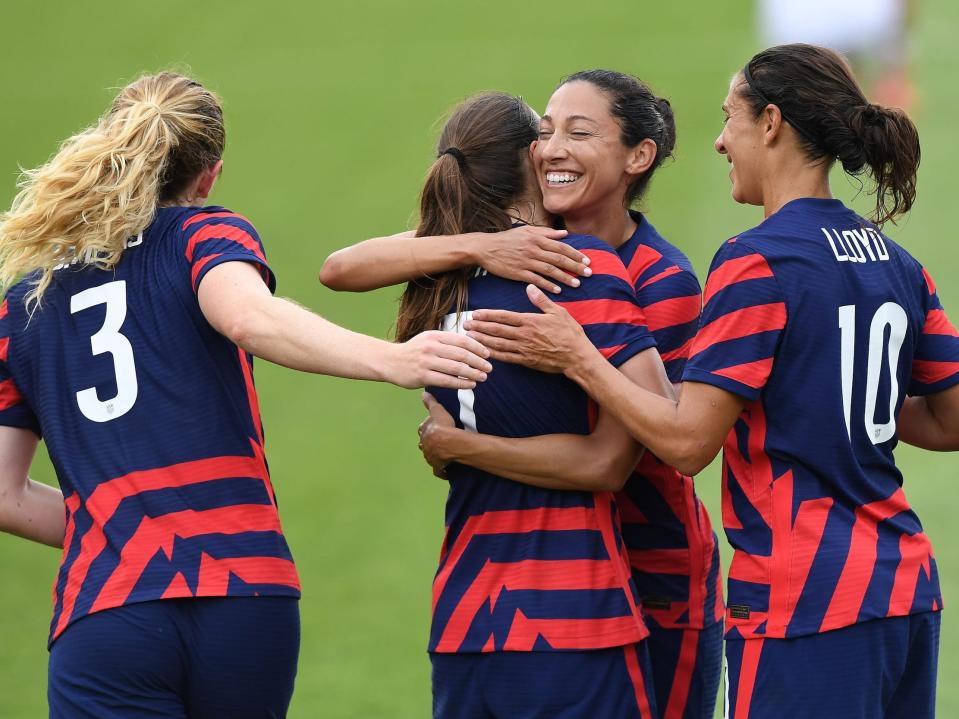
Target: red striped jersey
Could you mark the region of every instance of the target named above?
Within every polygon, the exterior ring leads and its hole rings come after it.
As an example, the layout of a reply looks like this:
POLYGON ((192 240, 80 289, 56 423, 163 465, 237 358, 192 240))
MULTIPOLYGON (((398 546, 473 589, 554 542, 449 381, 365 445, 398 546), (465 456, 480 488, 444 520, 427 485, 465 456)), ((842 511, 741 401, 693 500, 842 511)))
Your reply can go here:
MULTIPOLYGON (((647 451, 622 491, 616 497, 634 580, 641 596, 643 609, 661 626, 669 628, 702 628, 721 620, 724 612, 718 546, 707 511, 695 493, 693 480, 665 464, 647 451)), ((700 286, 690 262, 681 251, 664 239, 642 214, 633 212, 632 216, 637 225, 636 231, 617 251, 626 267, 648 326, 655 338, 670 380, 675 383, 680 382, 693 338, 698 327, 701 304, 700 286)))
POLYGON ((29 428, 44 438, 64 496, 67 520, 62 562, 55 583, 51 643, 74 621, 91 613, 131 603, 168 598, 300 594, 297 575, 281 528, 263 449, 263 435, 252 371, 252 357, 216 332, 202 316, 195 292, 207 271, 226 261, 244 261, 258 266, 272 291, 275 283, 257 233, 247 219, 221 208, 161 208, 147 231, 129 241, 118 266, 107 271, 72 263, 57 269, 40 309, 29 319, 23 300, 30 278, 11 289, 0 312, 0 424, 29 428))
MULTIPOLYGON (((473 652, 579 650, 623 646, 647 637, 621 536, 614 497, 611 492, 557 491, 522 484, 456 463, 447 469, 450 486, 446 509, 446 534, 433 587, 433 617, 429 649, 433 652, 473 652)), ((589 397, 563 375, 536 372, 518 365, 496 362, 488 379, 473 390, 430 389, 464 429, 500 436, 522 437, 556 433, 587 433, 591 430, 589 397)), ((656 344, 646 327, 622 261, 608 245, 592 237, 573 235, 565 240, 591 258, 594 275, 578 288, 564 288, 558 300, 584 327, 589 338, 615 366, 656 344)), ((467 312, 447 315, 445 329, 460 329, 473 310, 483 308, 534 311, 522 283, 502 279, 479 270, 469 283, 467 312)))
POLYGON ((932 546, 905 497, 894 457, 897 414, 907 394, 932 394, 959 383, 959 340, 921 266, 904 250, 837 200, 803 199, 791 201, 757 227, 724 244, 715 256, 705 290, 702 324, 684 374, 684 380, 709 383, 742 397, 747 403, 724 445, 723 513, 726 532, 735 553, 729 570, 727 637, 793 637, 827 631, 871 619, 941 609, 942 603, 932 546))

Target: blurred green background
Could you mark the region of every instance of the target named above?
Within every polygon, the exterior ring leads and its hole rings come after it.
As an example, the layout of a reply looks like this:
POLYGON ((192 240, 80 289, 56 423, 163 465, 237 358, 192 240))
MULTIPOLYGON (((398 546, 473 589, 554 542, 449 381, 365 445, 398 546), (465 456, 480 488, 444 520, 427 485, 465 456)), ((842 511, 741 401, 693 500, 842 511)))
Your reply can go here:
MULTIPOLYGON (((53 153, 57 142, 97 118, 120 86, 141 72, 173 66, 189 70, 224 97, 228 126, 226 168, 214 200, 251 217, 263 237, 283 293, 352 328, 385 337, 393 321, 397 289, 362 295, 335 295, 315 280, 324 257, 343 244, 413 226, 415 201, 444 113, 464 95, 490 88, 521 94, 540 111, 561 75, 588 67, 609 67, 637 73, 672 101, 680 129, 676 160, 661 169, 643 206, 660 232, 687 251, 702 278, 715 248, 726 238, 758 222, 758 210, 734 205, 729 196, 728 165, 712 151, 728 79, 759 47, 751 2, 583 2, 523 3, 489 0, 481 5, 435 0, 339 3, 167 2, 160 6, 116 2, 59 2, 5 3, 0 38, 0 85, 4 89, 0 119, 0 202, 5 208, 14 194, 17 166, 36 166, 53 153)), ((292 718, 428 717, 430 704, 428 657, 429 590, 442 535, 445 486, 430 476, 416 448, 416 426, 422 414, 417 393, 378 385, 302 375, 260 362, 257 373, 271 466, 285 527, 303 578, 303 644, 292 718)), ((958 5, 948 0, 929 0, 920 6, 914 45, 920 104, 917 114, 924 150, 917 205, 908 220, 888 230, 931 269, 947 309, 959 314, 959 257, 953 231, 956 96, 958 5)), ((0 718, 45 717, 46 637, 57 552, 0 535, 0 718)), ((897 451, 909 496, 937 550, 947 611, 943 625, 939 693, 940 716, 959 716, 959 634, 950 606, 959 592, 957 459, 903 448, 897 451)), ((699 490, 719 525, 719 471, 716 463, 698 478, 699 490)), ((847 201, 856 197, 858 185, 839 177, 833 191, 847 201)), ((45 457, 34 468, 35 477, 56 481, 45 457)), ((868 197, 854 201, 867 212, 868 197)))

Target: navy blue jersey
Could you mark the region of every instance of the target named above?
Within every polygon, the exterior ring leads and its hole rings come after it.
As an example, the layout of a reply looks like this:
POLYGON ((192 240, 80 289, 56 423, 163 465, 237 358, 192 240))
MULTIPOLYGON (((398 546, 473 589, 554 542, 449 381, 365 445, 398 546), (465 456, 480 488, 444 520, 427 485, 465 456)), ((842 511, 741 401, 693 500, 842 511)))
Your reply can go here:
MULTIPOLYGON (((653 453, 646 452, 622 491, 616 497, 634 579, 641 598, 644 612, 653 617, 660 627, 701 629, 721 621, 724 611, 716 537, 707 510, 695 493, 693 478, 684 475, 660 461, 653 453)), ((641 213, 631 213, 637 226, 633 235, 616 250, 625 264, 649 329, 653 334, 670 380, 675 383, 680 381, 699 322, 701 303, 700 285, 689 261, 679 249, 667 241, 641 213)))
MULTIPOLYGON (((433 588, 433 619, 430 650, 436 652, 541 651, 621 646, 641 640, 648 634, 640 615, 611 492, 554 491, 511 481, 465 465, 452 464, 447 471, 450 487, 446 510, 446 538, 433 588)), ((524 437, 556 433, 590 433, 593 410, 585 393, 562 375, 541 373, 517 365, 497 362, 487 381, 470 390, 430 389, 464 429, 506 437, 524 437)), ((591 341, 617 366, 656 343, 646 326, 624 266, 612 248, 596 238, 572 235, 565 240, 590 258, 594 274, 577 288, 565 288, 557 299, 584 327, 591 341)), ((523 312, 536 311, 527 296, 524 284, 479 272, 469 283, 467 312, 447 316, 444 329, 458 329, 475 309, 504 309, 523 312)))
POLYGON ((129 241, 118 266, 108 271, 73 263, 59 268, 31 319, 23 301, 30 279, 11 288, 0 313, 0 424, 29 428, 44 438, 65 498, 67 521, 62 564, 54 587, 53 640, 73 621, 90 613, 135 602, 175 597, 271 594, 298 596, 297 576, 279 522, 263 448, 263 436, 252 372, 252 357, 215 331, 202 315, 195 292, 206 271, 226 261, 244 261, 258 266, 272 291, 275 283, 255 229, 245 218, 220 208, 162 208, 147 231, 129 241))
POLYGON ((939 583, 931 545, 902 491, 902 477, 895 464, 896 417, 907 394, 935 393, 959 382, 959 338, 944 314, 931 282, 916 259, 837 200, 801 199, 789 203, 757 227, 722 245, 713 262, 705 291, 702 324, 685 371, 685 380, 712 384, 742 397, 748 403, 724 444, 723 522, 735 553, 729 572, 727 625, 733 636, 793 637, 822 632, 871 619, 941 609, 939 583))

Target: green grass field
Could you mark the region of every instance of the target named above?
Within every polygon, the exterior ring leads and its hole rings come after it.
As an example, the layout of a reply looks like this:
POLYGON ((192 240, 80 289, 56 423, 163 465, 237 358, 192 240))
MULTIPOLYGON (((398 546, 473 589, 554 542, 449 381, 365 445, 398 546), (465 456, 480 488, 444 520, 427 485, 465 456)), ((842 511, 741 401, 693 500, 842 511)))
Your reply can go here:
MULTIPOLYGON (((84 4, 55 1, 44 3, 8 3, 0 33, 0 82, 4 90, 0 127, 0 205, 12 199, 17 165, 34 166, 50 155, 57 141, 95 119, 118 88, 141 71, 184 65, 224 97, 228 124, 227 167, 214 199, 250 217, 259 229, 279 279, 279 291, 352 328, 385 337, 394 318, 396 289, 359 296, 334 294, 319 286, 316 275, 326 254, 346 243, 411 227, 415 200, 444 112, 465 95, 488 88, 522 94, 540 110, 560 76, 582 68, 604 66, 637 73, 672 100, 680 128, 676 160, 661 170, 644 205, 659 231, 685 249, 703 277, 712 253, 724 239, 758 222, 759 212, 730 201, 726 163, 711 151, 728 79, 757 48, 750 2, 614 2, 533 4, 491 0, 481 6, 429 0, 339 3, 170 2, 157 6, 112 2, 84 4)), ((417 393, 371 384, 308 376, 260 363, 257 371, 269 456, 284 525, 303 579, 303 646, 291 717, 351 719, 426 717, 430 706, 428 657, 429 588, 441 538, 445 486, 430 475, 417 452, 415 428, 422 414, 417 393)), ((915 45, 924 156, 917 204, 909 220, 889 231, 932 269, 947 309, 959 314, 959 259, 953 227, 955 140, 959 56, 952 47, 959 24, 959 6, 946 0, 923 2, 915 45)), ((27 719, 45 716, 46 635, 57 552, 3 535, 0 539, 0 718, 27 719)), ((900 449, 908 495, 935 544, 947 608, 959 594, 957 458, 900 449)), ((939 706, 943 718, 959 715, 959 624, 947 610, 942 635, 939 706)), ((719 467, 715 464, 698 478, 701 493, 719 525, 719 467)), ((857 193, 855 184, 839 179, 833 189, 847 201, 857 193)), ((46 458, 35 463, 35 477, 54 482, 46 458)))

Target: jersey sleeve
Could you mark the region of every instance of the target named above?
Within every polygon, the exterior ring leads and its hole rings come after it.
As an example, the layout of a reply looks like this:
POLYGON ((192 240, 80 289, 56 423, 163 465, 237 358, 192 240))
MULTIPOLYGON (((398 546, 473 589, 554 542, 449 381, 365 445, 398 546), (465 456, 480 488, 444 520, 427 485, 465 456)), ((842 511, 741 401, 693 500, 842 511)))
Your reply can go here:
POLYGON ((613 249, 598 239, 586 236, 570 236, 566 241, 590 259, 591 276, 583 279, 578 288, 563 287, 561 294, 552 299, 567 310, 583 327, 588 338, 613 365, 618 367, 637 354, 657 344, 647 325, 645 315, 637 301, 635 292, 622 261, 613 249))
POLYGON ((5 299, 0 306, 0 426, 14 427, 32 430, 37 436, 41 435, 39 422, 24 398, 16 384, 9 366, 9 356, 11 341, 11 322, 8 309, 8 301, 5 299))
POLYGON ((783 294, 771 268, 763 256, 734 239, 723 245, 714 258, 706 284, 700 328, 693 341, 683 379, 714 385, 752 401, 758 398, 772 371, 777 347, 787 321, 787 308, 783 294))
POLYGON ((642 283, 637 284, 636 297, 645 314, 647 325, 655 339, 670 381, 677 384, 681 381, 693 340, 698 328, 702 302, 700 283, 693 272, 681 269, 677 272, 661 273, 642 283))
POLYGON ((257 266, 271 292, 275 292, 276 282, 275 277, 267 262, 263 245, 255 228, 244 216, 223 210, 211 212, 201 212, 187 218, 180 228, 184 234, 184 255, 190 267, 192 288, 195 293, 205 274, 217 265, 233 261, 249 262, 257 266))
POLYGON ((909 395, 929 395, 945 390, 959 382, 959 334, 948 318, 939 299, 933 280, 927 271, 923 268, 926 315, 912 364, 909 395))

